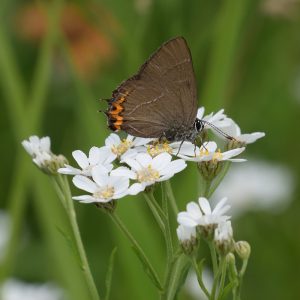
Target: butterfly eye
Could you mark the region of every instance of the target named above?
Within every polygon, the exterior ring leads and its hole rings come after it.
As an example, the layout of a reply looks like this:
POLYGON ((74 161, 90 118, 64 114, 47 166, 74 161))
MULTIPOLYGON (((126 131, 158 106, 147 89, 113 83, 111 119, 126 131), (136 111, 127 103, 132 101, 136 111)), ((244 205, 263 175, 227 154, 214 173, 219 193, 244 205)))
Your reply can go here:
POLYGON ((195 127, 197 131, 197 132, 201 132, 203 130, 204 126, 203 122, 199 119, 197 118, 195 121, 195 127))

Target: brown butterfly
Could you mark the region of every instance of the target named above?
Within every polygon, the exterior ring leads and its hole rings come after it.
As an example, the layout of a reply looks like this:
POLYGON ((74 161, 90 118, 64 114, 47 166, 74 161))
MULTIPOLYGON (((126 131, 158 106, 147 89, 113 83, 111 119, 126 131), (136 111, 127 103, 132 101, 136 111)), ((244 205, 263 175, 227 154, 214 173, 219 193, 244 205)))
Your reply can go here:
POLYGON ((133 136, 151 138, 164 138, 170 141, 194 141, 198 133, 202 131, 206 122, 197 118, 197 94, 196 81, 192 62, 191 53, 186 41, 183 37, 176 37, 163 44, 140 68, 137 74, 124 81, 112 94, 112 98, 108 100, 109 106, 106 112, 108 119, 108 127, 114 131, 122 130, 133 136))

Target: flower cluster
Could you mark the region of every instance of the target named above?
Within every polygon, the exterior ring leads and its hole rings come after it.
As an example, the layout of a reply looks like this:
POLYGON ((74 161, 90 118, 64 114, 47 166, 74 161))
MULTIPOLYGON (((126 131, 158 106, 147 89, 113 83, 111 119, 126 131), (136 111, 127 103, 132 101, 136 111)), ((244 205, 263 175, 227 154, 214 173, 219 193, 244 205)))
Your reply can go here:
POLYGON ((73 157, 80 168, 75 168, 66 164, 64 168, 60 168, 58 171, 63 174, 70 175, 74 175, 73 182, 76 187, 89 193, 89 195, 74 196, 73 199, 86 203, 97 202, 104 203, 121 198, 127 195, 135 195, 145 190, 146 187, 162 181, 167 180, 185 168, 187 163, 182 159, 173 159, 170 153, 163 152, 154 157, 147 153, 147 145, 151 140, 149 139, 139 138, 128 135, 126 139, 121 140, 118 135, 113 133, 105 140, 105 146, 100 148, 96 147, 91 147, 88 157, 84 152, 77 150, 73 152, 73 157))
POLYGON ((44 137, 40 138, 36 136, 32 136, 27 140, 22 141, 22 145, 26 151, 32 158, 34 163, 43 171, 48 174, 56 174, 59 167, 63 166, 67 162, 66 158, 62 155, 54 155, 51 150, 51 143, 49 137, 44 137))
POLYGON ((217 248, 221 253, 228 253, 233 246, 233 233, 230 218, 231 217, 226 214, 230 207, 227 203, 227 198, 221 199, 213 210, 205 197, 200 197, 197 202, 199 203, 193 202, 188 203, 185 211, 178 214, 177 220, 179 224, 177 231, 177 235, 184 249, 186 249, 187 244, 195 244, 195 238, 197 241, 197 234, 207 240, 214 240, 217 248))
MULTIPOLYGON (((236 157, 243 152, 246 144, 253 142, 264 135, 263 133, 254 133, 246 135, 242 135, 237 124, 225 115, 223 110, 204 116, 204 108, 199 108, 197 117, 205 121, 204 131, 211 130, 214 126, 232 136, 237 143, 222 152, 214 141, 205 142, 199 147, 188 141, 170 143, 148 138, 140 138, 129 135, 123 139, 113 132, 105 139, 105 145, 101 147, 92 147, 87 156, 82 150, 76 150, 71 154, 79 167, 70 166, 64 159, 64 165, 60 162, 50 173, 58 172, 62 174, 74 176, 73 182, 76 187, 89 193, 88 195, 76 196, 72 198, 86 203, 95 202, 105 203, 129 195, 135 195, 157 182, 166 181, 186 167, 186 160, 198 163, 199 168, 210 169, 219 169, 219 164, 225 161, 245 161, 236 157)), ((40 139, 34 135, 22 143, 27 152, 33 157, 34 163, 49 173, 49 162, 57 161, 60 156, 55 156, 50 149, 50 139, 46 137, 40 139)))

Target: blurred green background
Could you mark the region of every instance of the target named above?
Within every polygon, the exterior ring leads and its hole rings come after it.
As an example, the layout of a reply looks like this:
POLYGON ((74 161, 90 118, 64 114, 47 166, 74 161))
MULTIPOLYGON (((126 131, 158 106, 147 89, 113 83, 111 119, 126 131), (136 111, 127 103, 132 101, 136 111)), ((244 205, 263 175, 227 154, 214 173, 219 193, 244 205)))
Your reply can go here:
MULTIPOLYGON (((228 115, 235 119, 244 132, 266 131, 266 138, 247 148, 246 157, 251 161, 254 157, 273 165, 279 164, 289 169, 296 184, 300 170, 299 148, 300 88, 300 0, 225 0, 221 1, 187 0, 160 0, 50 1, 30 1, 0 0, 0 77, 1 169, 0 178, 1 210, 10 215, 12 240, 1 251, 0 278, 2 282, 12 277, 27 282, 53 282, 67 291, 70 299, 85 299, 86 288, 76 264, 76 258, 61 232, 69 230, 64 213, 47 177, 39 172, 21 146, 21 141, 33 134, 51 137, 53 153, 63 153, 73 163, 71 152, 76 149, 87 151, 92 145, 101 146, 109 133, 105 117, 96 111, 105 104, 97 102, 98 98, 109 98, 113 89, 122 81, 134 73, 147 57, 165 41, 180 34, 186 38, 191 49, 199 92, 199 105, 204 105, 209 112, 225 108, 228 115)), ((300 219, 299 184, 280 200, 286 204, 283 209, 277 210, 270 205, 267 209, 245 211, 233 220, 235 238, 249 241, 252 246, 252 255, 244 282, 243 299, 300 299, 300 241, 299 237, 300 219)), ((93 206, 76 203, 79 224, 89 260, 101 295, 105 294, 105 276, 111 251, 117 246, 116 260, 113 277, 112 299, 157 299, 157 294, 141 267, 127 240, 118 232, 109 219, 93 206)), ((162 273, 165 258, 162 238, 142 197, 128 197, 119 201, 118 213, 144 247, 162 273)), ((197 198, 197 173, 194 164, 171 180, 181 209, 184 209, 186 203, 197 198)), ((188 290, 181 292, 181 299, 193 299, 188 290)))

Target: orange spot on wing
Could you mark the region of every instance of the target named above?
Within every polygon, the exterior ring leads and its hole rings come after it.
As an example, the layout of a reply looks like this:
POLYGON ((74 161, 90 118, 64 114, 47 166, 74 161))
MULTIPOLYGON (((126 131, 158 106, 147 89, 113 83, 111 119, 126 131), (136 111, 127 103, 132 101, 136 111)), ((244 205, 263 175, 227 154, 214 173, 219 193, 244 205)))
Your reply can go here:
POLYGON ((118 120, 112 124, 114 124, 114 126, 118 126, 122 125, 123 121, 124 120, 118 120))

